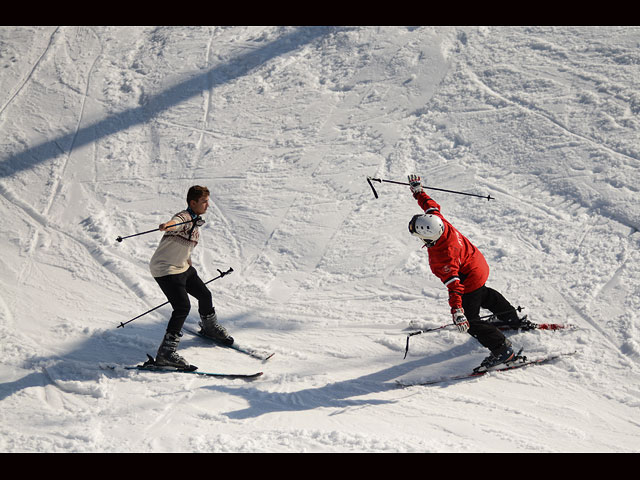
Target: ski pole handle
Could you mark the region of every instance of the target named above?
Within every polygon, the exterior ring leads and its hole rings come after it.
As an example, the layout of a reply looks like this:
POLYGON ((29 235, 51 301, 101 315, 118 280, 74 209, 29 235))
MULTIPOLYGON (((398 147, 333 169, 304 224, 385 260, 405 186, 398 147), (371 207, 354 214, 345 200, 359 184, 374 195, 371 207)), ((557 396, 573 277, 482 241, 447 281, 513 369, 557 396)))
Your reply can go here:
POLYGON ((205 281, 205 285, 213 281, 223 277, 233 272, 234 271, 233 268, 230 267, 226 272, 222 272, 221 270, 217 269, 220 274, 219 276, 212 279, 206 282, 205 281))

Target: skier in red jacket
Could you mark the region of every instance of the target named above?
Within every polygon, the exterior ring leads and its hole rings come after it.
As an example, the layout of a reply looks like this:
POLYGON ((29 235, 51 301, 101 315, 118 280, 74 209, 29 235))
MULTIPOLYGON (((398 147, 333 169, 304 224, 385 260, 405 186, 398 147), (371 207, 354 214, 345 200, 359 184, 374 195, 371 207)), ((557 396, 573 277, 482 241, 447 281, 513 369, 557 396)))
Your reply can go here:
POLYGON ((497 291, 484 285, 489 274, 489 267, 482 253, 464 236, 445 219, 440 212, 440 205, 431 198, 423 191, 420 176, 409 175, 409 182, 412 194, 425 213, 421 215, 415 215, 409 224, 409 233, 422 239, 428 249, 429 262, 432 272, 442 281, 449 291, 449 302, 454 323, 462 333, 467 332, 492 352, 477 369, 483 370, 516 359, 511 343, 496 326, 479 318, 480 307, 490 311, 502 322, 513 324, 520 323, 515 308, 497 291))

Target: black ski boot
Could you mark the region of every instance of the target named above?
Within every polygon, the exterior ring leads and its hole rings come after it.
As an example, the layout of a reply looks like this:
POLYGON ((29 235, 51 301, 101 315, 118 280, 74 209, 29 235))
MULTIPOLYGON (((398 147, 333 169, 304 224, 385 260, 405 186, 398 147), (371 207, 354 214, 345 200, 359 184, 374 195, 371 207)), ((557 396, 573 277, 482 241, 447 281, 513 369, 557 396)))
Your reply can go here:
POLYGON ((520 356, 515 353, 509 340, 505 340, 504 344, 496 350, 492 351, 490 355, 483 360, 480 365, 473 370, 477 373, 480 372, 488 371, 495 367, 504 365, 517 360, 520 356))
POLYGON ((201 321, 199 325, 201 329, 200 334, 210 338, 223 344, 229 346, 234 343, 234 339, 228 333, 225 328, 218 323, 217 319, 217 315, 214 309, 209 315, 200 315, 201 321))
POLYGON ((514 325, 512 325, 512 328, 522 330, 531 330, 536 328, 534 324, 530 321, 528 319, 528 315, 524 315, 524 316, 518 319, 514 325))
POLYGON ((167 332, 164 337, 162 343, 158 349, 155 361, 155 366, 166 367, 173 367, 179 369, 190 370, 194 370, 198 367, 191 365, 182 357, 176 353, 177 348, 180 340, 181 335, 167 332))

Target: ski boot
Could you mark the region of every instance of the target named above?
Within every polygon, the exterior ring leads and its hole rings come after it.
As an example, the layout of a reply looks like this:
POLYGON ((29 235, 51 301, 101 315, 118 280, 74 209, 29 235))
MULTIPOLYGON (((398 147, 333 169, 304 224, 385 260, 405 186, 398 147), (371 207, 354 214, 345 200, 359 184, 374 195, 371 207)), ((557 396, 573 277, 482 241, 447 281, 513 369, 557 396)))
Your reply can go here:
POLYGON ((518 319, 516 323, 513 324, 512 328, 522 330, 530 330, 535 329, 535 328, 534 324, 530 321, 528 320, 527 315, 524 315, 524 316, 518 319))
POLYGON ((515 353, 509 340, 505 340, 505 342, 502 346, 495 350, 481 362, 480 366, 476 367, 473 371, 477 373, 488 371, 496 367, 505 365, 521 359, 520 354, 522 350, 517 354, 515 353))
POLYGON ((181 335, 167 332, 164 337, 162 343, 157 352, 154 365, 160 367, 171 367, 183 370, 194 370, 198 368, 192 365, 191 365, 182 357, 176 353, 177 348, 180 340, 181 335))
POLYGON ((199 323, 201 335, 208 337, 227 346, 234 344, 234 339, 228 333, 225 328, 218 323, 217 319, 217 315, 214 309, 209 315, 200 315, 201 320, 199 323))

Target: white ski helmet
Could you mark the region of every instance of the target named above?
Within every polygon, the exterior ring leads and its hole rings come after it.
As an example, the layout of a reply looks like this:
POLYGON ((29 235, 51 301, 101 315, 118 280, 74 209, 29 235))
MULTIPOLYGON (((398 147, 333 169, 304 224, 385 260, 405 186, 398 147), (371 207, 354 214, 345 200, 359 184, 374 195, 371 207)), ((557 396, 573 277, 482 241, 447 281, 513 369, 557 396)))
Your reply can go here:
POLYGON ((430 214, 414 215, 409 224, 409 230, 411 234, 420 238, 424 241, 427 246, 433 246, 443 233, 444 231, 444 225, 442 221, 438 216, 430 214))

